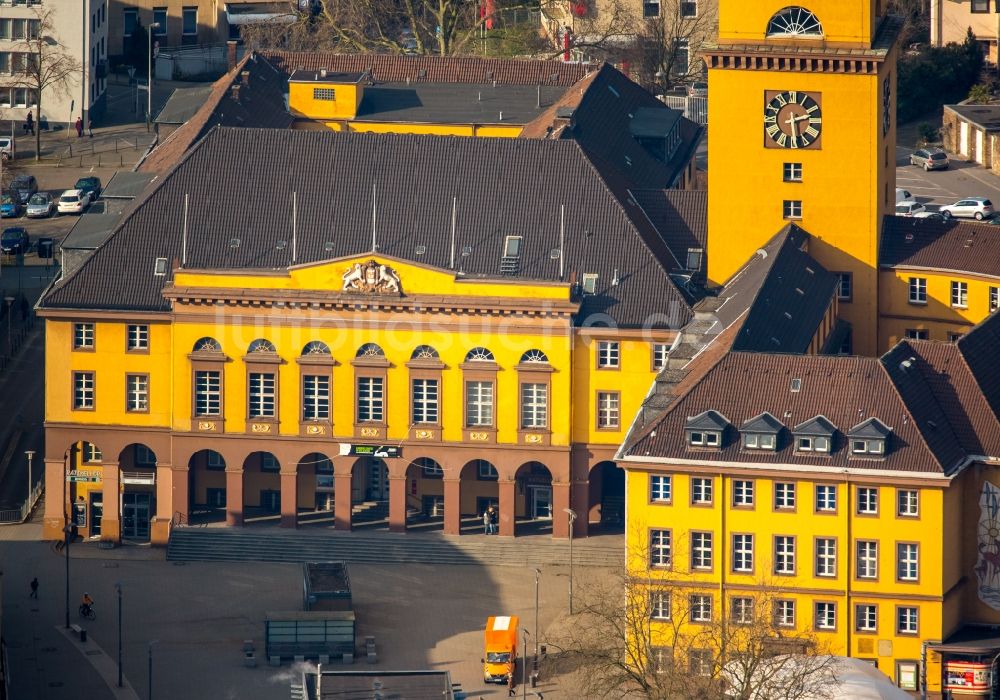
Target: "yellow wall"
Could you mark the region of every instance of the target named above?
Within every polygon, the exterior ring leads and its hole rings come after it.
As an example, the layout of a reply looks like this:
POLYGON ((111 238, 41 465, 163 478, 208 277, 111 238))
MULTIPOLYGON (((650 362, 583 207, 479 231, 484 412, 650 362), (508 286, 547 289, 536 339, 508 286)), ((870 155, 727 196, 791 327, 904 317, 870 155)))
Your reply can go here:
MULTIPOLYGON (((876 0, 813 0, 803 6, 813 12, 822 24, 825 41, 830 42, 870 45, 877 22, 876 0)), ((785 0, 756 0, 750 3, 743 0, 719 0, 719 34, 720 42, 730 41, 735 42, 758 41, 764 38, 769 21, 774 14, 791 4, 785 0)), ((801 43, 811 41, 804 38, 801 43)))
POLYGON ((338 83, 320 80, 315 81, 289 81, 289 110, 296 116, 319 120, 330 119, 352 119, 356 116, 363 97, 363 88, 360 83, 338 83), (314 98, 314 92, 316 88, 334 90, 335 100, 319 100, 314 98))
POLYGON ((884 351, 904 337, 907 329, 928 329, 930 340, 944 341, 949 340, 949 334, 966 332, 989 315, 990 288, 1000 288, 1000 277, 980 276, 962 272, 949 272, 897 268, 879 270, 880 348, 884 351), (911 277, 926 279, 927 302, 923 304, 909 303, 909 281, 911 277), (951 306, 951 285, 952 281, 968 283, 968 307, 963 309, 951 306))

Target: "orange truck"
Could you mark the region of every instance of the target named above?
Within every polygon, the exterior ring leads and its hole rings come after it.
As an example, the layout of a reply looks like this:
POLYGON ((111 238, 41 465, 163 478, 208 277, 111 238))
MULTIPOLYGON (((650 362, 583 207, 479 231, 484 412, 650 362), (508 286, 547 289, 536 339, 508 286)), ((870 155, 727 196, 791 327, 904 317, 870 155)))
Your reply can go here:
POLYGON ((485 634, 484 681, 488 683, 508 683, 514 671, 517 653, 518 616, 492 616, 487 619, 485 634))

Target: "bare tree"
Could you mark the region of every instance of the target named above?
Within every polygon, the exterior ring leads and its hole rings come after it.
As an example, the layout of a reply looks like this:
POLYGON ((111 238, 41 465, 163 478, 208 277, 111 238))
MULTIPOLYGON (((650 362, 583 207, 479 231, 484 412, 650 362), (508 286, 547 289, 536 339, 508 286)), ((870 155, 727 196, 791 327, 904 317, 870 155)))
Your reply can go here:
POLYGON ((556 670, 583 669, 577 675, 587 698, 647 698, 651 700, 697 700, 708 697, 730 697, 739 700, 794 700, 829 696, 835 661, 814 631, 781 627, 775 620, 780 589, 762 577, 737 592, 729 591, 724 606, 717 596, 717 585, 683 574, 671 574, 669 580, 643 572, 623 571, 602 583, 592 582, 579 588, 580 612, 567 620, 560 630, 550 630, 549 646, 557 650, 556 670))
POLYGON ((40 125, 42 101, 47 92, 68 91, 71 77, 83 71, 80 62, 67 51, 55 38, 53 27, 54 8, 50 6, 36 6, 34 10, 35 17, 29 20, 25 39, 21 44, 24 50, 21 60, 23 64, 14 66, 18 76, 15 85, 25 88, 34 93, 36 147, 35 152, 36 161, 40 158, 40 125))
POLYGON ((558 0, 543 0, 539 6, 544 28, 551 40, 550 58, 570 52, 584 55, 586 59, 615 60, 632 55, 641 26, 635 10, 637 0, 574 0, 569 3, 558 0))
POLYGON ((663 91, 670 83, 685 82, 704 73, 700 58, 700 50, 702 43, 716 34, 718 21, 717 3, 705 2, 698 3, 696 15, 692 16, 685 10, 692 5, 681 0, 659 0, 659 15, 642 20, 635 47, 633 66, 639 83, 655 92, 663 91))

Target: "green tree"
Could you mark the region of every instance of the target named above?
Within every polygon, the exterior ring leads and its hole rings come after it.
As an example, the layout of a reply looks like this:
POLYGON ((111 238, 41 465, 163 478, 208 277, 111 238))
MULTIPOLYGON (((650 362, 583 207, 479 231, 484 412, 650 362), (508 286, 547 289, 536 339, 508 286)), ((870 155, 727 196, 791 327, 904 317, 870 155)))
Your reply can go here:
POLYGON ((898 70, 898 119, 903 123, 938 109, 944 104, 961 101, 967 96, 971 87, 979 82, 984 64, 984 57, 981 49, 970 29, 962 44, 953 43, 942 47, 927 47, 915 55, 904 55, 900 60, 898 70))

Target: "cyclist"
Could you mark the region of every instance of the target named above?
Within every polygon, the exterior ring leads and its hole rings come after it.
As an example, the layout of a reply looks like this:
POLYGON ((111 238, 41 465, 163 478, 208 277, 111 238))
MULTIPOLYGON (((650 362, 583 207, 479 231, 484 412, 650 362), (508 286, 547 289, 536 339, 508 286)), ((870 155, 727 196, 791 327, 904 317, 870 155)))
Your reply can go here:
POLYGON ((94 601, 88 592, 84 592, 83 596, 82 596, 80 608, 81 608, 81 613, 85 614, 89 613, 90 610, 94 603, 94 601))

